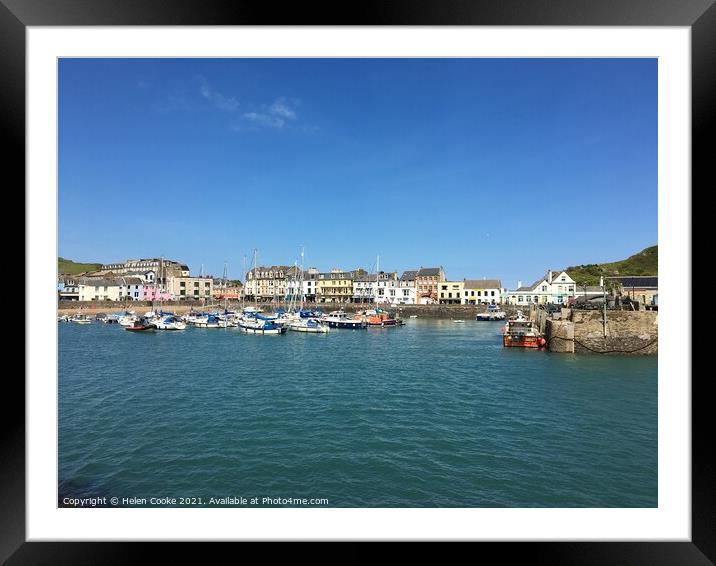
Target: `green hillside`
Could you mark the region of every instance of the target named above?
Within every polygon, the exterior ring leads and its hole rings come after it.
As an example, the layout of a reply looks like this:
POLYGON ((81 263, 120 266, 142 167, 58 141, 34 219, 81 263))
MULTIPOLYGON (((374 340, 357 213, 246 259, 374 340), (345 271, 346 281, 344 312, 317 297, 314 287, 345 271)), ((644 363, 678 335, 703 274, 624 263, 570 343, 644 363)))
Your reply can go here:
POLYGON ((635 276, 658 275, 658 246, 652 246, 624 260, 609 263, 580 265, 567 267, 566 270, 572 278, 576 281, 578 285, 598 285, 601 276, 635 276))
POLYGON ((58 271, 59 275, 65 275, 69 276, 100 269, 102 264, 100 263, 76 263, 70 260, 58 256, 58 271))

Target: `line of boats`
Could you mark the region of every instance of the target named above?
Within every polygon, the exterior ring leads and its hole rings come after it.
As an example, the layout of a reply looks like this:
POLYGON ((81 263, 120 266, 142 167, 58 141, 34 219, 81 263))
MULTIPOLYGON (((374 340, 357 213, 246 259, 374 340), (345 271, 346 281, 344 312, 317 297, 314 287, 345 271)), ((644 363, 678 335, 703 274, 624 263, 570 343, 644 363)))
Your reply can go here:
MULTIPOLYGON (((190 326, 201 328, 237 328, 248 334, 284 334, 288 331, 325 334, 333 328, 346 329, 356 329, 396 327, 405 324, 401 319, 382 309, 368 309, 354 314, 339 310, 325 314, 319 310, 302 310, 290 312, 280 309, 274 313, 266 315, 254 307, 248 307, 241 311, 207 312, 191 312, 183 316, 163 311, 151 311, 141 316, 130 310, 120 314, 98 314, 93 319, 106 324, 115 323, 132 332, 140 332, 170 330, 183 330, 190 326)), ((502 331, 503 347, 542 348, 546 346, 546 341, 535 322, 524 317, 519 310, 516 315, 507 319, 502 331)), ((506 314, 500 310, 488 307, 486 311, 477 315, 475 320, 490 321, 505 320, 506 314)), ((77 324, 89 324, 94 320, 85 314, 80 313, 73 316, 62 316, 59 320, 77 324)), ((465 323, 462 319, 453 322, 465 323)))
MULTIPOLYGON (((238 328, 248 334, 283 334, 289 331, 326 334, 331 328, 360 329, 375 327, 383 328, 399 326, 405 324, 401 319, 381 309, 368 309, 354 314, 339 310, 325 314, 319 310, 299 310, 291 313, 279 308, 275 313, 266 315, 254 307, 248 307, 240 311, 230 311, 225 309, 223 313, 191 312, 183 316, 161 310, 148 312, 141 316, 132 310, 121 314, 98 314, 93 318, 100 322, 110 324, 115 323, 124 327, 127 331, 138 332, 165 330, 183 330, 190 326, 201 328, 238 328)), ((89 324, 94 320, 85 314, 80 313, 73 316, 62 316, 59 320, 79 324, 89 324)))

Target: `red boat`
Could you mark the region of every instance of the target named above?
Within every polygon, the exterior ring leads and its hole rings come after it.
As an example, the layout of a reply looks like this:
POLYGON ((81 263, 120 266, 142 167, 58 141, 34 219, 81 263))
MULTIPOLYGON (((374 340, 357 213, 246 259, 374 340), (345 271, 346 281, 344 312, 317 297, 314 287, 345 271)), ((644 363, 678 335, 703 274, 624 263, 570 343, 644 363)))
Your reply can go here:
POLYGON ((125 327, 125 330, 137 332, 141 331, 156 330, 156 326, 152 324, 145 324, 135 320, 134 325, 125 327))
POLYGON ((533 321, 528 320, 523 317, 519 310, 517 316, 508 320, 503 332, 503 347, 541 348, 546 346, 546 340, 541 334, 533 321))

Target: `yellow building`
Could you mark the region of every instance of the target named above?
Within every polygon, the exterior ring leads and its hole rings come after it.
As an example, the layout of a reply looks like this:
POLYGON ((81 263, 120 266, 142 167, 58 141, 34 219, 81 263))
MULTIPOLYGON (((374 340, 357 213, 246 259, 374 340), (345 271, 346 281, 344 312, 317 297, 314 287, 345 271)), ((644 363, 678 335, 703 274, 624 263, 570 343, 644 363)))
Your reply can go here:
POLYGON ((438 284, 438 300, 439 304, 460 304, 462 300, 462 296, 464 287, 464 281, 443 281, 438 284))
POLYGON ((344 303, 351 302, 353 294, 353 280, 356 274, 354 271, 343 271, 339 269, 334 269, 327 273, 318 273, 316 281, 316 298, 317 302, 326 303, 344 303))

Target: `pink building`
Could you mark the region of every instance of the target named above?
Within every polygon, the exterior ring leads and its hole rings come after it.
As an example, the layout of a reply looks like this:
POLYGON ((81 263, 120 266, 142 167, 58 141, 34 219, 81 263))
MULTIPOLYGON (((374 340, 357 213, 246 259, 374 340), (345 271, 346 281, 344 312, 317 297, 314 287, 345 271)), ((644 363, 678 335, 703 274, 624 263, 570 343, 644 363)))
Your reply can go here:
POLYGON ((143 285, 143 301, 168 301, 173 299, 172 295, 168 292, 155 287, 154 285, 143 285))

